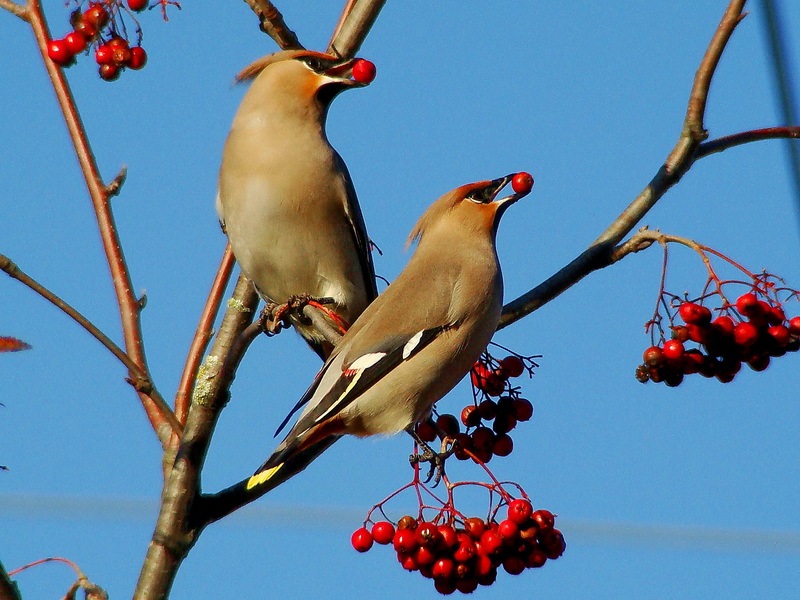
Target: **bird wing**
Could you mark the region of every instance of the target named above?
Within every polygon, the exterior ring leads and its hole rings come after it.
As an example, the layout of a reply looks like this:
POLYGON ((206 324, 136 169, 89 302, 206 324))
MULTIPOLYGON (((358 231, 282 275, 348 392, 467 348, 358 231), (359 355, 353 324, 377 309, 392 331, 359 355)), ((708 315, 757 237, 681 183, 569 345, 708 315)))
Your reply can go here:
POLYGON ((355 188, 345 162, 334 149, 334 158, 337 165, 343 175, 346 193, 345 212, 350 223, 350 227, 358 253, 361 270, 370 301, 374 300, 378 295, 375 278, 374 265, 370 243, 362 213, 357 198, 355 188))

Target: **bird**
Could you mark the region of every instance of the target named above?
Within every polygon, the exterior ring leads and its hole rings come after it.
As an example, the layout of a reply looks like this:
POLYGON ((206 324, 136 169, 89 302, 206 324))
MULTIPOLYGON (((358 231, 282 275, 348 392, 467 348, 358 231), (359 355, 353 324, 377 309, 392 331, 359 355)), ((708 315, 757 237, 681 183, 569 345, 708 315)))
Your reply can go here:
POLYGON ((298 410, 304 409, 284 440, 246 482, 246 488, 274 487, 305 468, 317 456, 345 434, 362 437, 412 431, 414 424, 428 417, 433 406, 465 376, 486 347, 497 327, 502 308, 503 282, 495 245, 498 221, 507 208, 530 192, 529 186, 497 200, 499 193, 516 175, 461 186, 439 198, 423 214, 409 236, 407 245, 418 244, 405 269, 364 311, 337 344, 313 382, 280 426, 279 433, 298 410))
MULTIPOLYGON (((222 152, 216 207, 220 222, 230 241, 233 253, 243 272, 269 306, 282 305, 299 296, 331 300, 326 319, 341 330, 353 322, 377 295, 371 245, 353 184, 346 165, 327 139, 325 128, 330 103, 341 91, 367 85, 350 77, 359 59, 346 60, 314 51, 294 50, 274 53, 252 63, 237 76, 237 81, 253 81, 235 116, 222 152)), ((287 312, 286 317, 316 353, 325 361, 334 346, 298 312, 287 312)))

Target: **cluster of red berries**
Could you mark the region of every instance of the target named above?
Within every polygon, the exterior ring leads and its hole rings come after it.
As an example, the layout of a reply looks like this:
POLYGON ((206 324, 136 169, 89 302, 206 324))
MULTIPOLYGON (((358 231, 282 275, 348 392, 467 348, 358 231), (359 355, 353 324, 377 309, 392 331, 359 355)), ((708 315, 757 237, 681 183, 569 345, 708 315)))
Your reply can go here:
POLYGON ((459 421, 453 414, 440 414, 434 423, 431 419, 418 423, 416 429, 417 434, 424 442, 433 442, 439 431, 456 441, 454 454, 458 460, 466 460, 471 458, 470 454, 483 463, 488 463, 494 455, 507 457, 513 450, 513 441, 509 433, 520 422, 528 421, 533 415, 533 406, 530 401, 520 396, 519 389, 509 386, 509 378, 518 377, 530 369, 523 358, 513 355, 500 360, 494 368, 492 364, 495 360, 487 356, 475 363, 471 373, 473 387, 477 391, 473 403, 466 406, 461 412, 460 420, 467 430, 462 433, 459 421), (495 401, 488 396, 499 396, 504 394, 495 401))
POLYGON ((518 575, 526 569, 542 567, 548 559, 555 559, 562 555, 566 547, 562 533, 554 527, 555 517, 549 510, 533 510, 529 500, 519 497, 508 504, 507 518, 498 523, 494 519, 486 520, 477 517, 465 519, 459 525, 454 521, 442 523, 419 521, 410 516, 401 517, 396 527, 389 521, 376 522, 370 529, 363 527, 352 533, 351 542, 356 551, 366 552, 373 546, 373 542, 384 545, 392 544, 397 553, 398 560, 405 569, 418 572, 425 577, 433 579, 435 588, 440 593, 448 595, 456 591, 471 593, 480 585, 488 586, 494 584, 500 565, 510 575, 518 575))
POLYGON ((725 307, 720 315, 712 320, 712 313, 707 307, 691 302, 683 302, 679 308, 679 315, 686 325, 673 327, 673 339, 664 342, 662 346, 653 346, 644 351, 644 363, 637 368, 636 378, 643 383, 648 381, 663 382, 672 387, 680 385, 686 375, 698 373, 706 377, 715 377, 724 384, 732 381, 741 368, 742 363, 747 363, 754 371, 762 371, 768 367, 771 359, 800 349, 800 316, 787 320, 783 308, 776 299, 771 303, 759 299, 755 293, 749 292, 739 297, 735 304, 735 312, 725 307), (695 342, 703 348, 686 349, 686 342, 695 342))
MULTIPOLYGON (((118 78, 122 70, 128 68, 139 71, 147 61, 147 53, 140 45, 132 47, 126 39, 118 34, 112 24, 108 39, 104 41, 102 32, 111 24, 112 14, 109 9, 118 10, 118 0, 108 0, 104 3, 90 3, 86 11, 76 10, 71 16, 72 31, 62 39, 52 40, 48 43, 48 57, 60 66, 67 67, 74 64, 76 55, 86 51, 91 45, 95 45, 95 58, 98 65, 100 77, 108 82, 118 78)), ((148 0, 126 0, 130 10, 139 11, 144 10, 148 5, 148 0)))

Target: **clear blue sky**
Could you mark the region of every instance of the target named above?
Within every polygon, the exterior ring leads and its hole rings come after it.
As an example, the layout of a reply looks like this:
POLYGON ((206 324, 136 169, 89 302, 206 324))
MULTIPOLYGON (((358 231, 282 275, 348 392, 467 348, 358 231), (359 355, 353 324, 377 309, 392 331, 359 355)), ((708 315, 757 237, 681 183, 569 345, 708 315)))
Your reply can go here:
MULTIPOLYGON (((376 259, 378 273, 392 280, 408 260, 402 245, 418 216, 432 200, 457 185, 525 169, 536 176, 535 191, 507 213, 498 235, 508 300, 519 295, 571 260, 608 225, 655 173, 679 135, 693 74, 727 2, 611 3, 544 1, 532 3, 389 2, 360 53, 379 67, 374 84, 339 96, 330 112, 328 134, 352 173, 371 236, 385 253, 376 259)), ((541 310, 496 337, 521 353, 544 354, 537 376, 523 385, 536 410, 533 420, 516 431, 513 456, 491 464, 498 476, 519 481, 537 504, 557 512, 569 546, 563 558, 515 578, 504 574, 479 597, 784 598, 796 596, 800 537, 797 384, 800 356, 785 356, 760 375, 746 370, 729 386, 692 376, 678 389, 639 384, 632 375, 649 340, 642 332, 656 301, 661 255, 655 248, 591 276, 541 310)), ((244 89, 231 87, 233 75, 252 60, 275 49, 243 1, 209 7, 188 3, 165 24, 154 13, 143 16, 149 65, 111 84, 100 81, 86 57, 68 72, 105 178, 127 163, 130 173, 115 210, 136 288, 149 296, 143 318, 150 364, 161 393, 172 394, 224 243, 213 207, 221 147, 244 89)), ((0 275, 0 334, 21 337, 35 349, 0 357, 0 462, 12 470, 0 473, 0 558, 9 570, 46 556, 67 556, 115 598, 130 596, 152 529, 161 482, 159 447, 118 362, 70 320, 19 284, 0 275)), ((403 571, 384 547, 359 556, 348 539, 371 506, 408 480, 410 441, 403 438, 342 441, 294 480, 256 503, 249 514, 206 530, 179 574, 172 597, 435 598, 431 582, 403 571)), ((24 22, 0 13, 2 235, 0 250, 119 340, 118 314, 83 181, 31 34, 24 22)), ((798 223, 781 142, 763 142, 704 159, 655 208, 644 223, 713 246, 755 270, 767 268, 800 287, 798 223)), ((209 492, 249 474, 274 447, 272 433, 318 369, 318 361, 292 333, 256 341, 243 363, 211 448, 203 482, 209 492)), ((778 124, 758 1, 725 52, 711 90, 706 123, 713 137, 778 124)), ((307 47, 325 48, 341 3, 282 3, 278 6, 307 47)), ((65 566, 39 567, 17 577, 26 598, 60 598, 73 579, 65 566)), ((704 282, 703 265, 687 251, 674 252, 669 289, 697 293, 704 282)), ((54 35, 67 33, 67 11, 61 2, 45 3, 54 35)), ((787 31, 800 31, 800 3, 781 2, 787 31)), ((455 412, 471 397, 463 385, 441 402, 440 409, 455 412)), ((396 516, 414 510, 411 496, 395 505, 396 516)), ((794 38, 789 58, 800 66, 800 47, 794 38)))

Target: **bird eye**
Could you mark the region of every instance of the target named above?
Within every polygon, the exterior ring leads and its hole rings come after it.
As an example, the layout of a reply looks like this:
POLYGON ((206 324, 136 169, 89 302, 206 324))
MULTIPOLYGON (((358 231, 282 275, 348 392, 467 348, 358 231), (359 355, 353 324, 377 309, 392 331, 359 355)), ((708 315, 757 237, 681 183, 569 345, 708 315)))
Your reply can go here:
POLYGON ((315 57, 305 57, 301 59, 308 67, 316 72, 322 71, 323 67, 322 63, 319 58, 315 57))
POLYGON ((479 190, 474 190, 467 195, 466 198, 473 202, 480 204, 483 204, 487 202, 486 194, 486 190, 478 189, 479 190))

